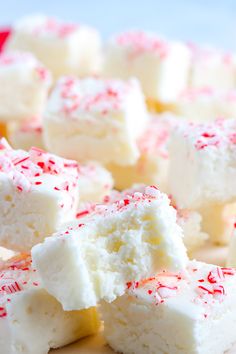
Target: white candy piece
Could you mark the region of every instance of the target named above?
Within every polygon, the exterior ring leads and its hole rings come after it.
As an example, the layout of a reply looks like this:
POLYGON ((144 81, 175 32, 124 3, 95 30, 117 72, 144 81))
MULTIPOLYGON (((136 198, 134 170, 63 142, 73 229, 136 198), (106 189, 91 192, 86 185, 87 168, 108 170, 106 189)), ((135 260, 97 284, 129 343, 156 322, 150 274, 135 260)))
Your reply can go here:
POLYGON ((89 163, 79 165, 78 173, 79 173, 78 179, 80 203, 87 202, 101 202, 105 196, 109 194, 113 187, 113 180, 110 172, 96 162, 87 162, 89 163))
POLYGON ((197 88, 201 88, 205 86, 215 88, 221 90, 229 90, 235 88, 236 80, 236 63, 235 56, 230 53, 224 52, 215 48, 207 46, 199 46, 193 43, 189 43, 188 46, 191 52, 191 64, 190 83, 190 87, 197 88))
MULTIPOLYGON (((194 211, 186 209, 181 209, 171 200, 171 205, 176 209, 177 223, 183 230, 183 241, 187 249, 188 253, 192 254, 191 253, 203 245, 209 237, 206 233, 202 231, 202 218, 200 214, 194 211)), ((134 184, 131 189, 127 189, 121 192, 114 190, 110 193, 110 195, 105 197, 104 200, 105 203, 110 204, 118 201, 126 197, 125 196, 134 194, 136 192, 144 193, 145 189, 146 188, 144 184, 134 184)), ((77 215, 78 219, 94 211, 96 207, 94 203, 91 203, 84 206, 84 208, 79 208, 77 215)))
POLYGON ((52 92, 47 105, 43 121, 45 144, 50 151, 64 157, 74 159, 80 162, 91 160, 98 161, 104 163, 114 162, 120 165, 134 164, 138 158, 139 154, 136 140, 143 130, 148 119, 144 98, 137 80, 132 80, 125 82, 118 80, 107 80, 96 78, 77 79, 69 77, 65 77, 60 79, 52 92))
POLYGON ((222 354, 231 349, 235 340, 235 331, 236 319, 235 314, 236 292, 236 277, 235 270, 231 268, 221 268, 214 265, 193 261, 188 264, 186 273, 172 273, 163 271, 152 278, 138 282, 128 283, 127 293, 110 304, 102 303, 101 310, 105 328, 104 333, 106 340, 115 352, 126 354, 164 354, 168 353, 175 354, 207 354, 211 353, 222 354))
POLYGON ((0 142, 0 197, 1 201, 0 214, 1 225, 0 232, 0 245, 7 248, 17 251, 24 252, 30 251, 31 247, 56 231, 65 222, 67 222, 75 216, 78 204, 78 164, 74 161, 66 160, 36 148, 31 148, 29 152, 21 150, 13 150, 3 138, 0 142))
POLYGON ((236 190, 235 186, 236 176, 236 119, 229 120, 219 120, 206 124, 182 124, 174 130, 170 140, 169 149, 169 191, 180 208, 185 208, 199 211, 203 218, 203 230, 207 232, 216 243, 227 243, 229 239, 229 233, 231 232, 232 216, 236 214, 236 190))
POLYGON ((42 123, 40 117, 34 117, 24 122, 20 123, 12 122, 14 123, 9 124, 8 129, 8 138, 13 148, 16 149, 28 150, 33 146, 41 149, 45 149, 44 143, 43 140, 42 123))
POLYGON ((166 195, 162 194, 154 187, 146 187, 145 193, 136 193, 110 205, 98 205, 93 213, 84 218, 80 218, 75 225, 71 225, 53 236, 46 239, 44 243, 35 246, 32 250, 33 263, 37 270, 45 288, 51 294, 60 302, 65 310, 81 309, 95 306, 101 299, 110 302, 124 293, 127 281, 138 280, 154 274, 159 269, 184 269, 187 262, 186 250, 182 241, 182 231, 176 222, 176 212, 169 204, 170 202, 166 195))
POLYGON ((0 122, 4 122, 7 123, 13 121, 19 121, 26 120, 34 115, 38 115, 42 114, 45 104, 50 86, 51 86, 51 75, 33 55, 29 53, 10 52, 0 54, 0 80, 1 84, 0 91, 0 122))
POLYGON ((178 209, 177 207, 177 222, 179 226, 183 229, 184 238, 183 239, 185 245, 187 249, 189 254, 190 254, 197 249, 204 245, 208 238, 209 238, 208 234, 202 231, 202 216, 197 212, 186 209, 178 209))
POLYGON ((236 215, 234 219, 235 221, 234 226, 230 241, 227 260, 227 265, 232 267, 236 267, 236 215))
POLYGON ((190 121, 197 122, 211 121, 217 118, 236 118, 236 91, 234 90, 227 91, 227 92, 215 89, 211 87, 205 87, 201 88, 191 88, 186 90, 179 95, 175 103, 173 103, 172 108, 173 112, 181 116, 182 119, 185 119, 190 121))
POLYGON ((101 62, 101 39, 98 31, 93 28, 87 26, 64 22, 58 19, 41 15, 33 15, 20 19, 13 27, 13 31, 6 44, 6 50, 13 49, 32 52, 52 73, 55 79, 63 75, 74 75, 83 76, 96 73, 100 70, 101 62))
POLYGON ((186 45, 179 42, 169 41, 154 34, 156 33, 131 30, 114 36, 109 40, 105 54, 104 65, 104 74, 108 77, 118 77, 123 79, 127 79, 131 77, 136 77, 140 80, 144 93, 147 98, 156 101, 173 102, 181 91, 187 87, 190 64, 190 52, 186 45))
MULTIPOLYGON (((110 172, 98 163, 90 161, 84 164, 79 164, 78 169, 78 175, 79 197, 80 203, 87 202, 101 202, 105 196, 109 194, 111 189, 113 188, 113 179, 110 172)), ((13 123, 9 128, 8 137, 11 144, 13 148, 18 149, 29 150, 33 146, 37 147, 41 149, 45 149, 43 138, 43 132, 42 123, 40 119, 36 118, 21 124, 17 124, 13 123)))
POLYGON ((78 311, 64 312, 60 304, 42 288, 37 272, 31 266, 30 258, 18 257, 5 262, 1 262, 0 267, 0 346, 2 354, 47 354, 51 348, 58 348, 73 342, 83 337, 97 332, 99 328, 99 319, 95 308, 82 311, 78 311))
POLYGON ((171 114, 163 114, 159 116, 153 116, 147 125, 142 135, 138 138, 137 143, 140 155, 140 156, 135 165, 129 166, 121 166, 114 164, 109 164, 107 167, 112 174, 115 182, 115 187, 119 190, 123 190, 131 187, 132 185, 140 183, 148 185, 157 185, 161 191, 166 191, 166 187, 168 170, 168 151, 167 147, 171 130, 177 122, 171 114))

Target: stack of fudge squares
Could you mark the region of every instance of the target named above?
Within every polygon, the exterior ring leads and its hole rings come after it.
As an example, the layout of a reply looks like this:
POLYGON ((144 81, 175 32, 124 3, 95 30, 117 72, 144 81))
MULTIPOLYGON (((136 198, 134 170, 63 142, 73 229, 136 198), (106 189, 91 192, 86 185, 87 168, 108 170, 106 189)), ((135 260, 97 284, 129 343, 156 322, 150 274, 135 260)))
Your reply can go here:
POLYGON ((133 30, 114 35, 104 44, 98 31, 88 25, 71 23, 41 15, 32 15, 17 21, 8 32, 3 33, 4 44, 0 43, 0 218, 0 354, 46 354, 52 349, 59 348, 100 331, 114 352, 128 354, 222 354, 230 350, 236 342, 236 173, 236 55, 207 46, 166 39, 153 32, 133 30), (228 256, 223 267, 195 260, 195 250, 227 246, 228 256))

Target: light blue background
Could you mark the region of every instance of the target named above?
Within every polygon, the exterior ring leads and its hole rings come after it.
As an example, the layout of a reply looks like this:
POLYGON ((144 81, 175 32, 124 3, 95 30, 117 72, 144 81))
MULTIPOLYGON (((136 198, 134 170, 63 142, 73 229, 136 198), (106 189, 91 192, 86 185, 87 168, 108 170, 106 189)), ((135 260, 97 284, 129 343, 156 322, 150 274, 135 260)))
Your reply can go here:
POLYGON ((217 46, 234 49, 236 50, 236 0, 175 0, 145 0, 109 0, 11 0, 0 0, 0 24, 6 24, 10 23, 17 18, 26 14, 40 12, 58 16, 67 20, 77 21, 90 24, 96 26, 102 33, 104 37, 114 32, 133 27, 137 27, 154 30, 171 38, 184 39, 207 43, 212 43, 217 46))

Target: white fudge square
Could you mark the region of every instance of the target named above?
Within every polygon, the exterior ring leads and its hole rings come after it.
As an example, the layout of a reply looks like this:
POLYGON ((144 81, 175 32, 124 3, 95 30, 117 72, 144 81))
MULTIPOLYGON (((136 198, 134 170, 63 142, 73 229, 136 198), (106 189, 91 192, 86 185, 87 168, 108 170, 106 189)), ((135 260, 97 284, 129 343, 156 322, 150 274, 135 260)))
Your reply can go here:
POLYGON ((44 108, 51 82, 51 75, 33 55, 29 53, 10 52, 0 54, 0 80, 1 84, 0 91, 0 121, 7 123, 11 121, 20 121, 25 120, 33 115, 41 115, 44 108))
MULTIPOLYGON (((108 195, 113 186, 113 179, 110 172, 105 168, 97 162, 90 161, 83 164, 78 164, 78 177, 79 195, 79 199, 80 203, 87 202, 98 202, 102 201, 105 196, 108 195)), ((13 148, 18 149, 29 150, 32 146, 37 147, 41 149, 45 149, 43 138, 43 131, 42 122, 40 117, 34 117, 29 121, 27 121, 20 124, 14 123, 11 124, 8 130, 8 137, 11 144, 13 148)))
POLYGON ((102 202, 103 198, 110 193, 113 187, 113 180, 111 175, 109 171, 99 164, 95 162, 89 162, 85 164, 79 164, 78 173, 79 197, 80 203, 87 202, 102 202))
POLYGON ((102 163, 115 162, 120 165, 135 164, 139 154, 136 142, 137 137, 140 135, 148 119, 144 98, 137 80, 132 80, 125 82, 118 80, 105 80, 97 78, 76 79, 69 77, 61 78, 52 92, 47 105, 43 121, 45 144, 50 151, 64 157, 74 159, 80 162, 91 160, 98 161, 102 163))
POLYGON ((209 234, 213 242, 220 245, 224 245, 228 244, 231 238, 236 212, 236 201, 228 203, 213 202, 203 206, 198 210, 202 217, 202 229, 209 234))
POLYGON ((129 188, 135 184, 142 183, 148 185, 157 185, 160 190, 165 192, 167 188, 166 186, 168 171, 168 143, 171 131, 177 123, 177 119, 174 116, 167 113, 158 116, 153 115, 148 123, 141 136, 137 139, 137 143, 140 155, 139 159, 137 160, 136 164, 129 166, 121 166, 114 164, 109 164, 107 167, 112 174, 115 182, 115 187, 119 190, 123 190, 129 188))
POLYGON ((124 79, 131 77, 137 77, 140 81, 145 95, 148 99, 166 102, 172 102, 182 90, 187 87, 190 64, 190 52, 186 45, 179 42, 169 41, 154 34, 156 33, 132 30, 113 36, 108 42, 105 54, 104 65, 104 75, 111 77, 118 77, 124 79))
POLYGON ((5 46, 6 50, 13 49, 32 52, 52 72, 54 79, 64 75, 71 74, 81 76, 94 74, 100 70, 101 60, 101 39, 97 30, 88 26, 64 22, 58 19, 41 15, 33 15, 21 19, 13 25, 13 30, 5 46))
POLYGON ((81 311, 75 311, 65 312, 57 301, 42 288, 37 272, 32 268, 30 258, 26 258, 18 256, 6 262, 1 262, 0 267, 0 344, 1 354, 47 354, 51 348, 58 348, 73 342, 83 337, 97 332, 99 325, 99 320, 95 308, 81 311))
POLYGON ((183 240, 189 254, 203 246, 208 239, 209 237, 207 233, 202 231, 202 217, 198 212, 186 209, 178 209, 177 207, 177 221, 178 225, 182 228, 184 236, 183 240))
MULTIPOLYGON (((98 202, 102 201, 105 196, 109 194, 110 190, 113 188, 113 179, 110 172, 108 170, 98 163, 93 161, 88 162, 83 164, 78 164, 78 179, 80 202, 86 202, 90 201, 94 202, 98 202)), ((18 149, 29 150, 33 146, 37 147, 41 149, 45 149, 43 138, 43 131, 42 122, 39 117, 33 117, 30 121, 24 122, 20 124, 14 123, 11 124, 8 130, 8 137, 11 144, 13 148, 18 149)))
POLYGON ((45 146, 43 140, 42 122, 40 117, 32 117, 31 119, 20 123, 15 122, 8 124, 8 138, 13 148, 16 149, 29 150, 33 146, 41 149, 45 149, 45 146))
POLYGON ((168 353, 175 354, 221 354, 231 349, 235 340, 235 331, 236 319, 235 315, 236 289, 236 277, 235 270, 231 268, 221 268, 214 265, 192 261, 188 264, 186 273, 172 273, 163 271, 152 278, 138 282, 128 283, 127 293, 110 304, 103 302, 101 308, 105 327, 104 334, 108 343, 115 351, 125 354, 164 354, 168 353))
POLYGON ((2 139, 0 143, 0 197, 1 201, 0 214, 1 221, 0 236, 0 245, 7 248, 17 251, 25 252, 30 250, 32 246, 36 244, 57 230, 61 225, 74 217, 78 203, 78 167, 75 161, 66 160, 45 152, 36 148, 31 148, 29 152, 21 150, 14 150, 2 139))
POLYGON ((202 88, 191 88, 186 90, 182 92, 172 106, 173 111, 184 119, 191 121, 198 122, 211 121, 217 118, 223 118, 227 119, 236 117, 236 91, 234 90, 224 91, 215 89, 211 87, 204 87, 202 88))
POLYGON ((215 48, 207 46, 200 46, 193 43, 189 43, 188 46, 191 52, 191 64, 190 83, 190 87, 201 88, 205 86, 215 88, 221 90, 227 90, 235 88, 236 78, 236 62, 235 57, 233 54, 219 50, 215 48))
MULTIPOLYGON (((183 232, 183 241, 186 247, 189 254, 190 254, 204 244, 208 238, 208 235, 202 231, 202 218, 200 214, 195 211, 190 210, 186 209, 180 209, 172 199, 170 204, 176 209, 177 224, 182 228, 183 232)), ((109 195, 104 198, 104 203, 110 204, 118 201, 128 195, 131 195, 136 192, 144 192, 146 188, 144 184, 135 184, 129 189, 127 189, 121 192, 114 190, 109 195)), ((79 208, 77 215, 78 219, 94 211, 95 207, 94 203, 89 203, 91 204, 84 205, 84 208, 79 208)))
POLYGON ((176 212, 169 204, 170 202, 166 195, 162 194, 154 187, 147 187, 144 193, 136 193, 110 205, 98 205, 94 212, 86 217, 79 219, 75 226, 71 225, 53 236, 46 239, 44 243, 35 246, 32 250, 33 261, 45 288, 51 294, 62 304, 65 310, 89 308, 96 305, 101 299, 110 302, 125 292, 126 282, 154 274, 157 269, 184 269, 187 262, 186 250, 182 240, 182 231, 176 222, 176 212))
POLYGON ((236 197, 235 181, 236 175, 236 119, 226 120, 220 119, 213 122, 199 124, 187 123, 180 124, 172 133, 169 146, 170 171, 169 176, 170 191, 177 203, 181 207, 197 208, 210 201, 229 202, 236 197), (185 183, 183 183, 183 174, 185 179, 185 183))
POLYGON ((200 124, 187 123, 180 125, 173 131, 169 146, 169 189, 171 194, 179 207, 199 210, 203 217, 203 230, 210 234, 215 241, 224 243, 228 241, 228 235, 223 236, 225 224, 234 212, 236 212, 236 191, 235 187, 236 173, 236 119, 226 120, 221 119, 210 123, 200 124), (229 203, 231 206, 230 210, 224 209, 227 208, 229 203))

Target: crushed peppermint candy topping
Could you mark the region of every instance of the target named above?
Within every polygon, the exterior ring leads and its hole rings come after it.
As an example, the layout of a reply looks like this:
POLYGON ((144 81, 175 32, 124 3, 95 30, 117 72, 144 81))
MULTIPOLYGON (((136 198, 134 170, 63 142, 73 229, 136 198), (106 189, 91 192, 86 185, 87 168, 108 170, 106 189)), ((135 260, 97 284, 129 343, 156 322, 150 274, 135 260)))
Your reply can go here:
POLYGON ((184 138, 189 139, 194 146, 196 150, 201 151, 210 148, 210 149, 231 148, 236 149, 236 119, 218 119, 211 122, 199 124, 191 123, 182 123, 177 126, 177 130, 182 134, 184 138))
POLYGON ((51 82, 51 75, 47 69, 42 66, 38 65, 35 69, 35 71, 39 79, 44 82, 51 82))
POLYGON ((16 293, 36 287, 40 287, 40 282, 36 271, 32 268, 32 264, 31 257, 26 254, 22 254, 12 258, 5 262, 1 261, 0 264, 0 319, 7 316, 6 304, 11 301, 11 296, 16 293))
POLYGON ((118 35, 114 38, 115 42, 120 46, 127 48, 129 52, 129 58, 132 59, 147 52, 152 53, 163 59, 168 55, 169 50, 169 46, 168 42, 164 39, 159 37, 155 34, 150 32, 138 31, 132 30, 134 31, 129 31, 122 33, 118 35))
POLYGON ((103 199, 102 205, 94 202, 90 202, 84 203, 80 206, 76 216, 77 220, 78 219, 82 218, 91 214, 105 214, 111 212, 121 211, 125 209, 129 205, 133 203, 145 202, 145 201, 150 203, 153 200, 157 199, 166 198, 160 192, 156 186, 147 186, 143 184, 138 184, 130 188, 125 190, 121 192, 114 190, 112 190, 110 194, 105 196, 103 199))
POLYGON ((37 78, 41 81, 46 83, 49 84, 51 83, 51 75, 49 71, 44 67, 43 67, 33 54, 26 52, 20 52, 15 51, 11 52, 3 52, 0 56, 0 70, 4 70, 6 68, 18 65, 22 67, 22 68, 26 68, 33 69, 35 73, 37 78))
MULTIPOLYGON (((160 192, 156 186, 142 186, 142 188, 137 188, 137 192, 135 189, 127 190, 121 193, 114 191, 110 196, 106 196, 103 201, 103 204, 97 204, 92 202, 84 203, 77 212, 76 217, 81 223, 82 219, 85 223, 85 225, 90 222, 92 222, 93 218, 97 216, 104 216, 115 213, 125 211, 131 205, 137 206, 141 203, 150 203, 156 200, 165 200, 169 203, 168 197, 160 192)), ((77 229, 78 225, 75 225, 71 230, 77 229)), ((66 233, 63 232, 59 235, 61 236, 66 233)), ((68 229, 65 230, 68 231, 68 229)))
POLYGON ((42 21, 35 21, 35 23, 33 26, 32 30, 33 34, 37 36, 46 35, 62 38, 62 39, 69 36, 79 29, 80 26, 78 24, 70 23, 63 22, 55 18, 51 17, 41 17, 40 20, 42 21))
POLYGON ((234 62, 232 53, 227 52, 223 52, 223 51, 216 48, 211 47, 207 46, 200 46, 197 44, 192 42, 188 42, 187 45, 190 50, 192 54, 192 60, 195 62, 202 61, 211 63, 213 61, 219 61, 226 65, 233 65, 234 62))
POLYGON ((231 103, 236 102, 236 90, 230 90, 226 92, 225 91, 217 90, 211 87, 205 86, 206 87, 196 88, 189 88, 181 92, 178 99, 183 101, 186 102, 191 102, 201 100, 207 101, 209 99, 219 100, 226 103, 233 102, 231 103))
POLYGON ((33 117, 29 120, 25 121, 20 125, 19 130, 22 133, 31 133, 31 132, 35 134, 41 135, 43 130, 42 126, 42 122, 41 117, 33 117))
POLYGON ((137 282, 131 282, 127 283, 128 293, 135 296, 148 296, 148 300, 152 302, 153 304, 158 305, 164 303, 166 299, 176 296, 179 288, 179 284, 182 279, 181 274, 168 273, 165 271, 162 272, 153 277, 137 282))
POLYGON ((77 189, 78 177, 78 166, 77 162, 71 160, 67 160, 46 152, 33 146, 28 152, 21 150, 15 150, 11 148, 5 139, 0 139, 0 173, 6 174, 12 181, 18 192, 28 192, 34 188, 40 187, 47 182, 44 177, 48 175, 54 176, 55 183, 53 188, 58 191, 62 191, 69 195, 68 202, 69 204, 73 203, 74 198, 74 194, 77 189))
POLYGON ((215 93, 216 91, 213 89, 215 88, 204 86, 206 87, 196 88, 189 88, 181 92, 179 96, 179 99, 181 99, 189 101, 194 101, 197 99, 201 98, 205 98, 212 97, 215 93))
POLYGON ((199 306, 203 307, 203 315, 207 313, 211 307, 217 302, 219 303, 223 302, 227 294, 230 279, 234 276, 235 288, 236 286, 236 270, 232 268, 227 268, 204 264, 200 262, 191 261, 187 268, 187 272, 179 273, 178 272, 174 273, 163 270, 154 277, 137 282, 127 282, 127 293, 138 298, 143 298, 152 304, 159 305, 171 298, 179 297, 180 298, 189 299, 189 302, 195 306, 199 306))
POLYGON ((22 52, 5 52, 0 55, 0 66, 5 66, 17 64, 24 64, 26 65, 28 63, 36 64, 37 62, 36 58, 30 53, 22 52))
POLYGON ((105 205, 97 204, 95 207, 95 213, 110 213, 122 211, 127 208, 130 204, 138 205, 140 203, 146 202, 150 203, 155 200, 159 199, 163 199, 165 196, 160 192, 156 186, 147 186, 146 188, 145 186, 143 192, 135 191, 132 193, 126 195, 122 195, 122 197, 118 200, 117 200, 110 204, 103 204, 105 205))
POLYGON ((230 268, 218 267, 215 266, 211 271, 209 271, 205 278, 198 280, 199 283, 201 281, 202 284, 197 286, 196 292, 197 292, 199 296, 196 300, 198 302, 200 298, 201 299, 207 302, 213 299, 213 300, 217 300, 221 302, 223 301, 226 294, 224 283, 229 276, 233 276, 236 274, 234 269, 230 268), (209 298, 210 295, 210 299, 209 298))
POLYGON ((59 111, 66 116, 71 116, 76 119, 76 114, 73 116, 74 113, 81 112, 96 112, 103 116, 109 115, 111 111, 117 111, 121 109, 127 98, 127 95, 134 89, 140 88, 136 80, 132 79, 127 82, 119 80, 108 80, 97 78, 91 78, 79 79, 71 77, 63 77, 58 82, 52 93, 50 101, 52 105, 57 102, 55 106, 59 111))
POLYGON ((137 141, 138 146, 141 154, 153 154, 158 155, 165 159, 168 158, 168 143, 171 131, 171 130, 178 122, 171 116, 166 115, 162 117, 153 117, 149 123, 146 129, 137 141))

